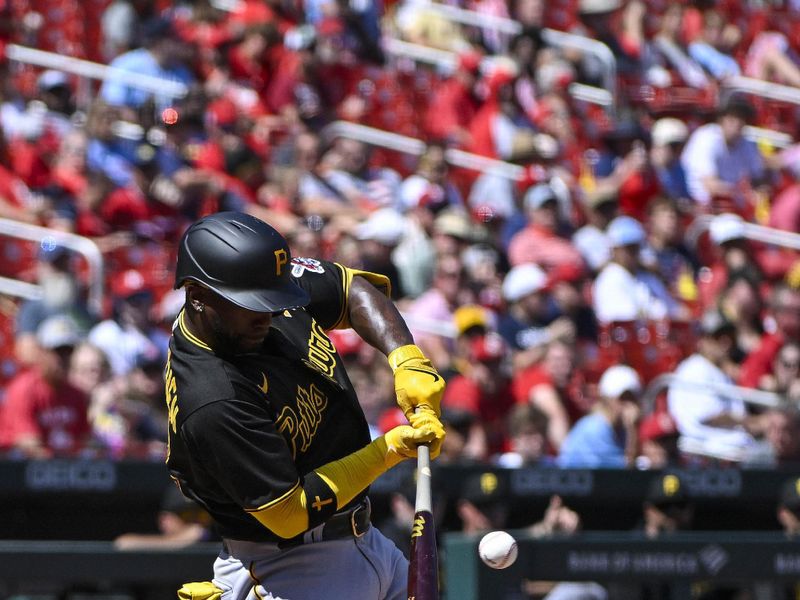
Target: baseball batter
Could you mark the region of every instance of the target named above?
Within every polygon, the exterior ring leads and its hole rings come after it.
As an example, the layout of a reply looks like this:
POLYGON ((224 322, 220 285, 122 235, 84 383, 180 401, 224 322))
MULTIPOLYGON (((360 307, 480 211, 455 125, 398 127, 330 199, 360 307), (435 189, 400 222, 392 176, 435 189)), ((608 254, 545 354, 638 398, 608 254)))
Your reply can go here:
POLYGON ((247 214, 224 212, 201 219, 189 228, 180 242, 175 285, 186 289, 186 302, 175 323, 166 368, 166 400, 169 412, 168 469, 184 493, 209 511, 223 538, 223 549, 214 565, 214 582, 186 584, 179 592, 179 598, 235 600, 317 600, 323 598, 406 599, 407 563, 399 550, 370 524, 368 485, 389 468, 416 455, 416 446, 428 442, 435 457, 445 435, 437 416, 445 383, 413 341, 411 334, 388 296, 389 281, 383 276, 308 258, 292 258, 286 240, 269 225, 247 214), (326 330, 351 327, 366 341, 385 353, 393 370, 398 403, 411 421, 373 441, 353 388, 326 330))

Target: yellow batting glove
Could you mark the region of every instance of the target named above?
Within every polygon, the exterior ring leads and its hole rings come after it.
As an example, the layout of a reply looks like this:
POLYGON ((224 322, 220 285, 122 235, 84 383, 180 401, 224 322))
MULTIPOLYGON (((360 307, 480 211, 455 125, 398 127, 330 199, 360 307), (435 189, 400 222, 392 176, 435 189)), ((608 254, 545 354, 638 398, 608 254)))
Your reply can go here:
POLYGON ((446 433, 443 425, 436 415, 430 409, 424 408, 418 408, 409 418, 412 427, 425 431, 432 431, 434 438, 430 445, 430 451, 431 459, 435 458, 439 455, 446 433))
POLYGON ((406 459, 417 457, 417 445, 431 443, 435 437, 434 432, 429 428, 420 428, 418 429, 408 425, 402 425, 394 428, 387 432, 384 436, 388 449, 386 457, 386 463, 391 467, 406 459))
POLYGON ((440 414, 440 403, 445 387, 444 380, 420 349, 415 345, 405 345, 394 350, 387 357, 394 374, 397 402, 408 419, 417 407, 430 409, 437 418, 440 414))

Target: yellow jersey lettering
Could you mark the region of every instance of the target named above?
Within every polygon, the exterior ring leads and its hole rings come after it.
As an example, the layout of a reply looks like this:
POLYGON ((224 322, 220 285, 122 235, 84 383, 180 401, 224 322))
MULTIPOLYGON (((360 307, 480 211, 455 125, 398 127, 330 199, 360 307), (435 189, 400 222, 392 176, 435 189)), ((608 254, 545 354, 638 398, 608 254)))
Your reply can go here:
POLYGON ((286 438, 290 445, 293 458, 296 458, 297 451, 305 452, 309 447, 315 437, 324 412, 327 406, 328 398, 312 383, 307 389, 297 386, 296 407, 285 406, 277 418, 278 431, 286 438))
POLYGON ((171 366, 171 353, 169 350, 165 370, 165 396, 168 412, 168 418, 169 426, 174 434, 177 430, 176 424, 178 411, 177 398, 177 390, 176 381, 171 366))
POLYGON ((177 389, 175 377, 171 365, 171 350, 168 353, 165 370, 165 398, 167 406, 168 416, 168 430, 166 456, 167 462, 170 458, 171 442, 170 444, 171 435, 177 433, 177 416, 178 412, 177 397, 177 389))
POLYGON ((335 354, 335 347, 328 337, 325 332, 316 321, 312 319, 310 335, 308 342, 309 351, 308 356, 309 361, 321 372, 329 377, 333 378, 336 365, 335 354))
POLYGON ((277 421, 278 425, 278 430, 290 444, 293 458, 296 458, 296 441, 298 434, 298 420, 294 410, 291 407, 287 406, 282 409, 277 421))
POLYGON ((284 266, 288 263, 288 256, 286 250, 282 249, 279 249, 274 251, 275 258, 276 262, 276 275, 279 276, 282 274, 282 270, 284 266))

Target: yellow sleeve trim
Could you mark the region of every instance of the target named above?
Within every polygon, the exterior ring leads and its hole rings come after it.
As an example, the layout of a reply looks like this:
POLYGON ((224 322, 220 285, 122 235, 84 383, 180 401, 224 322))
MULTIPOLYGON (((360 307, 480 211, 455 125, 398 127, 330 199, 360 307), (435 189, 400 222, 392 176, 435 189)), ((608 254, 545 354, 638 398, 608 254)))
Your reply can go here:
POLYGON ((254 509, 245 509, 246 512, 255 512, 263 510, 268 508, 271 506, 282 502, 296 492, 296 491, 300 486, 300 481, 298 480, 292 488, 279 497, 265 504, 254 509))
POLYGON ((315 471, 331 489, 337 498, 337 507, 343 507, 359 494, 391 466, 386 461, 388 447, 384 438, 380 437, 365 447, 349 455, 320 467, 315 471))
POLYGON ((344 300, 342 310, 336 324, 330 329, 345 329, 350 328, 348 303, 350 286, 354 276, 360 276, 366 279, 386 296, 391 298, 391 281, 384 275, 375 273, 346 267, 338 263, 334 263, 342 272, 342 278, 343 296, 344 300))
POLYGON ((254 511, 248 510, 261 524, 281 538, 290 539, 302 533, 308 529, 309 523, 306 505, 305 491, 298 484, 290 491, 289 496, 285 494, 280 498, 254 511))

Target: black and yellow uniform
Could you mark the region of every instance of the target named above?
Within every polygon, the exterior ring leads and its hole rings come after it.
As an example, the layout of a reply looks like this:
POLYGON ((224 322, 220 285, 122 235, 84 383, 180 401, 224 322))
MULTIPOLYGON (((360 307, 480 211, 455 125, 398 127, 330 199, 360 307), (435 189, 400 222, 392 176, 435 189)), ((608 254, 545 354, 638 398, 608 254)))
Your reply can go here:
MULTIPOLYGON (((362 275, 389 295, 388 280, 382 276, 353 270, 334 263, 302 258, 292 259, 292 277, 312 298, 305 308, 288 310, 274 317, 269 334, 258 351, 234 356, 221 356, 187 329, 183 311, 175 322, 166 369, 166 396, 169 412, 169 446, 167 464, 171 475, 180 485, 183 492, 210 512, 224 538, 261 542, 278 542, 285 538, 264 525, 276 521, 265 517, 288 497, 303 489, 309 529, 321 523, 339 509, 331 482, 313 470, 351 454, 371 443, 368 426, 344 367, 325 331, 349 327, 347 304, 349 287, 354 275, 362 275)), ((354 506, 368 493, 366 489, 347 505, 354 506)))

